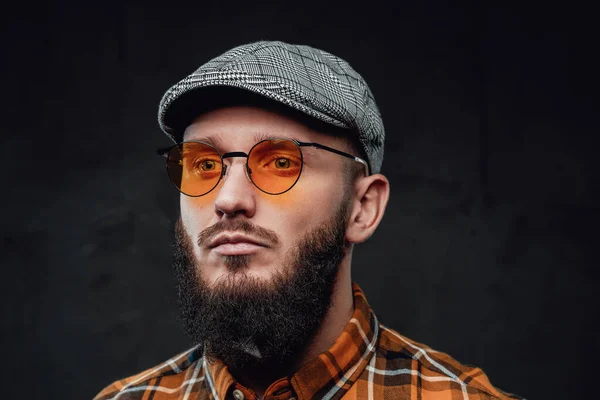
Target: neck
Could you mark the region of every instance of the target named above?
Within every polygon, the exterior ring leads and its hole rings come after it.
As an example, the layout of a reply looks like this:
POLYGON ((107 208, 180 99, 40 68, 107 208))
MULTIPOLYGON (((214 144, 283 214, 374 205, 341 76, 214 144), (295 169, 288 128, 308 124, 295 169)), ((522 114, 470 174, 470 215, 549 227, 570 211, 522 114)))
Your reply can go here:
POLYGON ((350 271, 351 252, 350 250, 340 266, 332 296, 331 304, 318 331, 302 353, 287 365, 275 365, 270 368, 265 368, 260 371, 248 370, 231 371, 238 381, 255 392, 261 398, 268 386, 276 380, 284 376, 291 376, 305 364, 330 348, 349 322, 354 310, 351 276, 350 271))

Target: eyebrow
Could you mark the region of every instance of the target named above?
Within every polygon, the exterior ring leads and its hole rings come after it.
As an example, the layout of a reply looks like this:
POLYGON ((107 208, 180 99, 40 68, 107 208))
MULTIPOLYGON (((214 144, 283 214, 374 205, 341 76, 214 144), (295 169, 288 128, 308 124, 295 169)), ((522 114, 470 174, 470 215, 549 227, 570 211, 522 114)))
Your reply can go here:
POLYGON ((288 135, 274 135, 266 132, 262 132, 260 131, 255 133, 254 140, 255 138, 255 143, 257 143, 263 140, 280 139, 289 139, 294 140, 298 142, 311 142, 310 140, 302 139, 296 136, 287 134, 288 135))
POLYGON ((197 141, 202 142, 212 145, 214 147, 219 148, 223 143, 223 139, 220 137, 216 135, 210 135, 202 137, 192 139, 186 141, 199 142, 197 141))
MULTIPOLYGON (((214 134, 212 135, 204 136, 197 138, 192 139, 187 141, 198 141, 207 143, 217 148, 218 149, 222 149, 224 142, 223 138, 218 135, 214 134)), ((282 138, 291 139, 301 142, 303 141, 295 137, 287 136, 276 136, 270 133, 262 131, 254 132, 254 144, 264 140, 278 139, 282 138)))

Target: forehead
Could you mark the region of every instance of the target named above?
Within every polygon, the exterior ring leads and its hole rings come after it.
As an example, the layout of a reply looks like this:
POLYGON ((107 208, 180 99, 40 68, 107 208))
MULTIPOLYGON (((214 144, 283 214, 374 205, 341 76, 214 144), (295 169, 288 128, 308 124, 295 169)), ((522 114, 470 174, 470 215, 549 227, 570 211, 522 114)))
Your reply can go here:
POLYGON ((258 107, 246 106, 234 106, 221 108, 204 113, 199 116, 184 130, 183 141, 200 140, 205 140, 209 139, 216 144, 225 145, 251 145, 260 140, 271 137, 291 138, 301 141, 321 142, 325 144, 333 144, 339 142, 341 139, 315 130, 298 120, 282 113, 258 107))
POLYGON ((257 107, 247 106, 229 106, 206 112, 198 116, 186 129, 184 133, 184 137, 208 131, 212 134, 218 133, 220 129, 234 129, 238 131, 243 132, 260 127, 265 129, 298 132, 296 131, 308 131, 308 127, 281 113, 257 107))

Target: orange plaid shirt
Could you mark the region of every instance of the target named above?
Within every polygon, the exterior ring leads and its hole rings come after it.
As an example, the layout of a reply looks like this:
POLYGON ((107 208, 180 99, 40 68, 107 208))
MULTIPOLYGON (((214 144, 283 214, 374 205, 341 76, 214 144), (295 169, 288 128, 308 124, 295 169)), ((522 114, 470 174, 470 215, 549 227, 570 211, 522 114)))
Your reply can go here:
MULTIPOLYGON (((354 283, 353 288, 355 310, 351 319, 331 348, 306 364, 292 376, 279 379, 266 390, 263 399, 270 400, 345 399, 408 399, 412 400, 445 399, 451 400, 520 399, 493 387, 481 369, 461 364, 446 354, 435 351, 426 346, 411 340, 380 324, 359 287, 354 283)), ((252 391, 237 383, 224 364, 207 362, 199 349, 195 347, 153 368, 131 377, 113 383, 96 396, 95 400, 156 400, 171 399, 190 400, 194 399, 253 400, 258 399, 252 391)))

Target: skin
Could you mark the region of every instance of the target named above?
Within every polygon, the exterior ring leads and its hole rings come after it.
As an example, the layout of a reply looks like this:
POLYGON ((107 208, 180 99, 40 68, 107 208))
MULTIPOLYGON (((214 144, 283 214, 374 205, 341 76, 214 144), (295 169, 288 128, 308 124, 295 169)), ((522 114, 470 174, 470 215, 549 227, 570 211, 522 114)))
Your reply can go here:
MULTIPOLYGON (((270 195, 259 191, 247 177, 244 170, 246 158, 233 158, 225 161, 229 166, 226 175, 212 192, 202 197, 190 197, 182 194, 180 199, 182 225, 194 244, 194 255, 198 264, 203 266, 198 272, 210 285, 224 278, 234 279, 242 273, 269 281, 272 272, 282 267, 282 261, 301 237, 326 222, 344 200, 350 201, 348 226, 346 232, 348 251, 341 264, 331 306, 323 321, 322 327, 293 370, 329 348, 345 327, 353 312, 350 269, 353 245, 364 241, 372 235, 380 222, 389 199, 389 182, 381 173, 357 178, 349 185, 344 183, 348 176, 342 172, 345 162, 354 162, 329 152, 312 148, 303 148, 304 166, 300 179, 290 191, 280 195, 270 195), (250 261, 244 271, 233 273, 223 263, 224 256, 219 249, 198 246, 196 238, 205 229, 225 219, 246 219, 255 225, 274 231, 279 239, 279 244, 261 243, 265 246, 250 246, 243 243, 232 249, 250 255, 250 261)), ((347 140, 311 130, 304 125, 281 114, 255 107, 227 107, 202 114, 184 132, 184 141, 205 141, 210 138, 221 152, 242 151, 248 153, 260 135, 265 136, 292 138, 300 141, 315 142, 351 153, 347 140)), ((248 383, 258 394, 263 393, 270 381, 248 383)))

